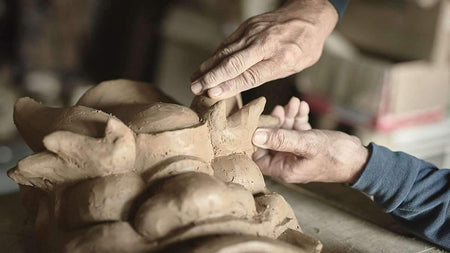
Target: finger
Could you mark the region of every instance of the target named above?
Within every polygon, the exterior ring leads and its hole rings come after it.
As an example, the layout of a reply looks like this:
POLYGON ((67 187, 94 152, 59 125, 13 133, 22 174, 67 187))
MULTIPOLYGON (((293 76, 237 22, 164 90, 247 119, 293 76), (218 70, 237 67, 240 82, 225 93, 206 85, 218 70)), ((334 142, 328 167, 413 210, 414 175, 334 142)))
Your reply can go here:
POLYGON ((308 118, 297 118, 295 119, 294 128, 292 129, 299 131, 304 131, 312 129, 312 128, 309 122, 308 123, 308 118))
POLYGON ((200 77, 217 65, 224 59, 228 56, 242 49, 242 48, 246 45, 242 42, 238 43, 233 43, 226 46, 222 47, 216 51, 213 55, 202 63, 201 63, 199 67, 191 76, 191 81, 193 82, 197 81, 200 77))
POLYGON ((273 157, 273 156, 270 155, 269 152, 264 152, 264 154, 256 159, 255 158, 253 159, 254 161, 260 169, 261 171, 264 175, 276 177, 277 175, 277 171, 272 168, 274 167, 271 167, 271 161, 273 157))
POLYGON ((224 99, 235 95, 241 92, 252 88, 260 85, 266 82, 280 77, 274 76, 273 71, 274 67, 272 61, 266 60, 257 63, 253 66, 245 71, 240 75, 232 79, 222 83, 216 87, 208 90, 208 94, 211 98, 220 99, 224 99))
POLYGON ((273 22, 273 20, 255 19, 255 17, 254 17, 245 21, 230 35, 223 41, 219 47, 220 48, 237 41, 243 37, 247 37, 247 38, 259 33, 267 29, 273 22), (259 25, 254 25, 257 24, 259 25))
POLYGON ((300 100, 296 97, 292 97, 289 101, 287 105, 285 106, 286 116, 287 117, 293 118, 297 116, 300 108, 301 103, 300 100))
POLYGON ((294 97, 292 97, 288 103, 284 108, 286 113, 285 116, 285 120, 282 126, 282 128, 287 129, 293 129, 295 119, 298 113, 300 105, 300 101, 298 98, 294 97))
POLYGON ((311 123, 305 123, 307 124, 303 124, 295 130, 305 131, 313 129, 312 128, 310 124, 311 123))
POLYGON ((263 55, 259 46, 251 46, 225 58, 222 62, 202 76, 194 85, 200 84, 202 91, 208 89, 212 88, 224 82, 234 78, 241 74, 249 68, 262 60, 263 60, 263 55))
POLYGON ((278 117, 280 121, 279 122, 279 128, 282 124, 283 126, 284 119, 285 121, 285 112, 283 107, 279 105, 276 105, 271 114, 273 116, 278 117))
POLYGON ((253 136, 253 144, 260 148, 292 153, 304 157, 309 157, 314 156, 317 152, 317 148, 320 143, 320 139, 318 139, 317 135, 309 131, 300 131, 281 129, 265 129, 261 128, 256 130, 253 136))
POLYGON ((297 164, 297 157, 289 153, 281 153, 277 152, 279 153, 273 154, 268 153, 257 160, 254 161, 258 166, 263 174, 269 176, 280 178, 285 181, 293 182, 292 177, 293 179, 294 174, 292 170, 292 166, 297 164))
POLYGON ((269 151, 265 149, 258 148, 253 154, 252 157, 254 161, 255 161, 263 157, 264 156, 269 154, 269 151))
POLYGON ((309 106, 305 101, 301 101, 299 108, 298 113, 295 119, 293 129, 298 130, 307 130, 311 129, 311 125, 309 123, 309 115, 308 117, 309 111, 309 106))
POLYGON ((226 38, 225 38, 223 42, 219 45, 218 50, 222 48, 226 47, 226 45, 233 43, 237 41, 243 36, 248 26, 248 22, 244 22, 231 34, 226 38))
POLYGON ((301 117, 305 116, 309 116, 308 115, 310 111, 309 104, 307 102, 303 101, 301 101, 300 104, 298 114, 297 116, 301 117))
POLYGON ((240 39, 244 33, 247 27, 247 23, 245 22, 239 26, 235 31, 224 40, 214 52, 213 56, 208 59, 200 65, 200 66, 191 76, 191 82, 195 81, 200 77, 207 71, 208 71, 215 66, 222 60, 227 56, 238 50, 246 44, 240 43, 235 43, 240 39))

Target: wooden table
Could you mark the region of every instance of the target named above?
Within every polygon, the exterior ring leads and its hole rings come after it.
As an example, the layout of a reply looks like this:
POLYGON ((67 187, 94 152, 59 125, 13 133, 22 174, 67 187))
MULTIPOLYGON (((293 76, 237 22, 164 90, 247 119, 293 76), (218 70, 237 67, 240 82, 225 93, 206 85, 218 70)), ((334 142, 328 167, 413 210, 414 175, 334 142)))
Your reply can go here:
POLYGON ((291 205, 304 232, 310 236, 320 240, 324 244, 322 253, 361 252, 403 252, 426 253, 445 252, 430 244, 417 238, 407 235, 405 231, 400 228, 391 217, 383 212, 366 196, 346 186, 338 184, 311 184, 301 187, 297 185, 281 183, 266 179, 267 187, 272 191, 280 193, 291 205))
MULTIPOLYGON (((272 180, 266 180, 268 188, 283 195, 293 207, 299 222, 305 233, 320 240, 324 244, 323 253, 359 252, 405 252, 424 253, 445 252, 428 243, 413 237, 404 235, 397 225, 390 217, 379 210, 373 202, 363 195, 347 187, 341 185, 319 184, 308 185, 302 188, 296 185, 284 185, 272 180)), ((17 253, 25 252, 25 244, 30 241, 30 226, 27 226, 25 212, 22 207, 19 194, 16 192, 0 196, 0 252, 17 253)))

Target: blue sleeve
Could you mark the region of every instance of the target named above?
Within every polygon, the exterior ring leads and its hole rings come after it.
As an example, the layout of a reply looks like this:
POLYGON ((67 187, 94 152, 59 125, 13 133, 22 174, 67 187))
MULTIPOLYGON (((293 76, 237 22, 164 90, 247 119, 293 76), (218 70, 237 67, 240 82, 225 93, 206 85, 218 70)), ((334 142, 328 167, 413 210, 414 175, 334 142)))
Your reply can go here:
POLYGON ((361 176, 358 180, 352 187, 371 195, 378 204, 384 211, 393 215, 396 220, 414 234, 449 250, 450 250, 450 211, 449 207, 450 197, 450 169, 438 169, 434 165, 402 152, 394 152, 384 147, 371 143, 369 146, 371 153, 369 160, 361 176))
POLYGON ((329 0, 330 3, 334 6, 338 13, 339 17, 339 19, 341 19, 344 12, 348 3, 348 0, 329 0))

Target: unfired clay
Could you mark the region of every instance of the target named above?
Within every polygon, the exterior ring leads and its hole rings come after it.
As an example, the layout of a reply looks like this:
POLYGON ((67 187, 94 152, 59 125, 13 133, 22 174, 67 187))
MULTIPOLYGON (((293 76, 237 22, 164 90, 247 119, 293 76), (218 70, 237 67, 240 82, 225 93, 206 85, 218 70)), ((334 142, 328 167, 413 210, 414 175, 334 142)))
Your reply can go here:
POLYGON ((190 108, 174 104, 169 97, 145 84, 123 80, 103 82, 85 93, 75 106, 67 108, 48 108, 29 98, 21 98, 16 104, 14 114, 15 123, 25 140, 36 153, 22 160, 7 174, 20 185, 25 207, 35 222, 36 238, 43 252, 269 252, 319 252, 322 244, 302 233, 292 209, 283 197, 266 189, 262 174, 251 158, 254 148, 250 140, 257 126, 277 126, 278 120, 261 115, 266 101, 262 97, 243 106, 239 97, 218 101, 201 96, 195 98, 190 108))

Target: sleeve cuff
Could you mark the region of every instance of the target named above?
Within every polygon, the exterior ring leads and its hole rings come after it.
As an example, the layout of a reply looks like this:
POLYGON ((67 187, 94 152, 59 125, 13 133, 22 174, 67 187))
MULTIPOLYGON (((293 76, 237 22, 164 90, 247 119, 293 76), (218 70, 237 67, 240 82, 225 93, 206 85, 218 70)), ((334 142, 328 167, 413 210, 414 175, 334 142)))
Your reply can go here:
POLYGON ((329 0, 329 1, 335 8, 338 13, 339 19, 341 19, 346 8, 348 3, 348 0, 329 0))
POLYGON ((419 169, 416 164, 418 159, 402 152, 393 152, 386 148, 372 143, 370 143, 368 147, 371 152, 370 158, 362 174, 355 184, 352 187, 374 197, 374 200, 387 212, 391 212, 398 207, 411 189, 418 174, 419 169))

